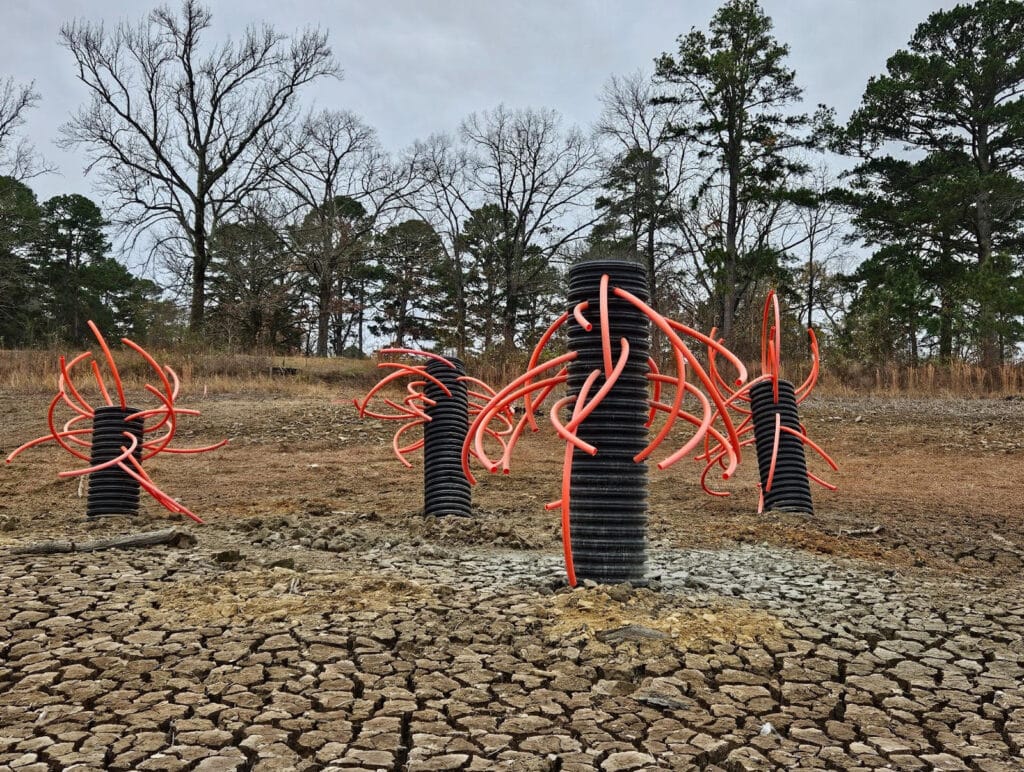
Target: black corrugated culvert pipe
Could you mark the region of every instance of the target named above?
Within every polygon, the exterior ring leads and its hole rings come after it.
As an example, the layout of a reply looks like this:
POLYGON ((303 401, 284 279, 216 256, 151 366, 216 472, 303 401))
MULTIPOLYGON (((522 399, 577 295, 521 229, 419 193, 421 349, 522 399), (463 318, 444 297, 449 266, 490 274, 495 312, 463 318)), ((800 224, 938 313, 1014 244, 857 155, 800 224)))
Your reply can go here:
POLYGON ((758 464, 764 500, 764 511, 773 510, 813 514, 813 510, 803 441, 788 432, 781 431, 774 475, 771 490, 766 490, 774 443, 776 415, 780 415, 780 424, 797 432, 801 431, 793 383, 780 379, 778 383, 779 400, 775 403, 771 381, 765 381, 755 384, 750 391, 758 464))
POLYGON ((451 394, 450 398, 436 383, 428 380, 423 393, 436 404, 426 406, 425 411, 431 419, 424 426, 424 514, 437 516, 446 515, 469 516, 471 512, 471 494, 470 485, 463 470, 461 458, 463 444, 469 427, 467 385, 458 378, 465 375, 464 363, 452 356, 448 360, 454 367, 438 360, 431 360, 426 367, 426 372, 445 385, 451 394))
POLYGON ((587 333, 570 314, 568 322, 568 347, 579 356, 568 364, 568 394, 578 394, 585 380, 595 368, 603 372, 590 391, 591 398, 605 382, 599 303, 600 280, 605 273, 609 276, 609 331, 614 355, 617 360, 621 337, 627 338, 630 348, 626 366, 615 386, 578 428, 577 435, 598 449, 594 457, 574 448, 570 486, 570 531, 573 562, 577 579, 589 579, 601 583, 646 583, 647 463, 635 463, 632 458, 647 446, 648 359, 650 348, 649 319, 633 305, 611 293, 616 286, 647 302, 648 294, 646 271, 641 264, 617 260, 580 262, 569 269, 569 311, 582 301, 590 301, 584 315, 594 328, 587 333))
MULTIPOLYGON (((122 446, 127 447, 131 441, 123 433, 127 431, 137 438, 138 443, 132 455, 141 462, 144 420, 139 418, 128 421, 127 417, 140 411, 132 407, 108 406, 95 409, 94 415, 90 466, 98 465, 122 455, 122 446)), ((89 473, 86 517, 91 518, 113 515, 134 515, 138 513, 140 485, 117 465, 89 473)))

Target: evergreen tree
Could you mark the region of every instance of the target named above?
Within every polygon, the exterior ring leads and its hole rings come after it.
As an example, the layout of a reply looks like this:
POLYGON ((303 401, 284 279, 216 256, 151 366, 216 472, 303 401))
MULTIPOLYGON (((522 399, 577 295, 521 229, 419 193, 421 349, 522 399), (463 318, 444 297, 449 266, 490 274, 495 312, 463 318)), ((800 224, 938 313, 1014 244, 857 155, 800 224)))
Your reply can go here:
POLYGON ((264 218, 254 216, 251 220, 221 225, 211 235, 210 307, 209 320, 210 328, 219 330, 221 339, 234 343, 244 351, 262 347, 279 351, 287 351, 299 347, 301 332, 294 313, 298 303, 287 255, 277 232, 264 218))
MULTIPOLYGON (((886 74, 870 78, 860 106, 846 128, 845 147, 869 159, 883 158, 890 143, 904 153, 908 147, 947 160, 945 187, 961 187, 970 206, 970 222, 960 234, 969 240, 973 265, 968 284, 968 306, 974 309, 980 361, 987 366, 998 364, 1018 338, 1015 332, 1022 302, 1015 288, 1021 282, 1019 258, 1024 217, 1024 75, 1024 5, 1017 0, 980 0, 933 13, 917 28, 906 49, 899 51, 887 60, 886 74)), ((949 278, 954 285, 961 277, 954 275, 949 278)))
POLYGON ((348 196, 337 196, 321 206, 311 207, 299 224, 289 229, 289 250, 295 264, 301 272, 303 285, 312 302, 317 323, 316 336, 316 356, 327 356, 330 351, 339 354, 350 345, 355 332, 356 344, 362 351, 365 320, 372 272, 367 264, 372 223, 364 206, 358 201, 348 196))
POLYGON ((423 220, 414 219, 405 221, 389 228, 378 237, 374 249, 380 280, 379 314, 377 323, 369 328, 376 335, 385 335, 394 346, 404 347, 414 341, 435 340, 433 326, 426 315, 428 307, 435 306, 439 288, 438 270, 443 264, 444 253, 440 238, 434 229, 423 220))
POLYGON ((678 55, 664 54, 656 60, 656 76, 661 85, 675 87, 659 101, 688 105, 693 110, 693 121, 672 127, 677 137, 694 142, 711 167, 699 193, 724 197, 714 223, 701 222, 698 230, 715 234, 704 246, 705 278, 717 309, 716 324, 723 336, 730 338, 736 314, 747 290, 765 273, 765 256, 780 252, 763 243, 747 246, 742 236, 757 217, 762 219, 757 230, 767 233, 764 215, 779 212, 775 204, 785 197, 787 179, 807 168, 786 152, 810 143, 798 133, 811 125, 807 115, 788 113, 789 107, 801 99, 802 92, 795 82, 795 72, 784 65, 789 49, 772 36, 772 22, 756 0, 729 0, 713 15, 708 35, 696 29, 679 38, 678 55))
POLYGON ((36 273, 29 259, 33 246, 38 238, 42 221, 41 210, 34 193, 28 186, 8 176, 0 177, 0 346, 11 347, 30 345, 38 340, 42 311, 39 296, 36 273))
POLYGON ((107 316, 109 312, 99 303, 101 291, 131 280, 130 274, 104 265, 111 247, 105 231, 109 224, 96 204, 85 196, 73 194, 56 196, 43 203, 41 233, 36 245, 40 281, 47 289, 45 305, 50 335, 54 340, 82 345, 92 337, 85 323, 90 319, 100 324, 97 314, 107 316))

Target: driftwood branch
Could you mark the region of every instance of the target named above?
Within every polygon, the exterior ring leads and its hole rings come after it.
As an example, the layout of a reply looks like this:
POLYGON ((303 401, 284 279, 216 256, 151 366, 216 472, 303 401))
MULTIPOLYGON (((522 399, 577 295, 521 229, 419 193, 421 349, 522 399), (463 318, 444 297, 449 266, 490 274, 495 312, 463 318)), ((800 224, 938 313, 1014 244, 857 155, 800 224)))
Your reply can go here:
POLYGON ((70 541, 52 540, 16 547, 11 551, 15 554, 51 554, 101 550, 119 548, 145 547, 164 544, 180 547, 190 546, 196 543, 196 537, 184 530, 174 527, 155 531, 113 537, 77 543, 70 541))

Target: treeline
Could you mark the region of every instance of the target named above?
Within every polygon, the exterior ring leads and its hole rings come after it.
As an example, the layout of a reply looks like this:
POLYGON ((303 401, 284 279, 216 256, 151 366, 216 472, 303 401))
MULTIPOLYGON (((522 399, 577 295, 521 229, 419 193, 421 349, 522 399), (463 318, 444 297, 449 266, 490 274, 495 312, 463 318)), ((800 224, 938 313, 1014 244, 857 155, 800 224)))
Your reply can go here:
POLYGON ((188 334, 235 348, 356 356, 382 342, 504 355, 530 345, 564 305, 563 270, 574 260, 594 255, 636 258, 647 267, 655 308, 702 329, 714 328, 739 350, 754 348, 760 301, 770 286, 784 295, 793 339, 809 324, 821 329, 833 351, 859 362, 882 364, 961 360, 992 366, 1015 359, 1024 335, 1022 240, 1024 220, 1024 5, 1018 0, 984 0, 931 14, 866 87, 860 107, 844 122, 825 106, 804 112, 797 74, 786 64, 789 50, 756 0, 728 0, 707 27, 679 36, 677 51, 657 56, 653 72, 611 77, 603 91, 601 118, 591 131, 565 126, 555 110, 500 107, 470 114, 454 132, 429 137, 396 154, 382 149, 372 128, 347 110, 302 114, 299 99, 312 83, 340 75, 323 32, 314 29, 289 40, 268 27, 250 29, 233 42, 210 45, 210 11, 187 0, 176 13, 160 8, 135 25, 67 24, 60 34, 92 96, 62 128, 63 142, 86 151, 117 236, 162 264, 169 287, 188 298, 187 316, 176 331, 156 285, 113 274, 104 221, 96 210, 94 245, 69 248, 54 238, 70 226, 52 224, 71 203, 38 205, 24 183, 43 163, 9 131, 38 95, 9 81, 0 97, 0 161, 9 173, 0 224, 5 300, 0 306, 3 346, 79 338, 81 317, 97 297, 109 323, 142 336, 188 334), (16 212, 30 198, 39 215, 21 231, 16 212))
POLYGON ((95 203, 83 195, 59 195, 40 203, 29 186, 8 175, 0 178, 0 347, 20 347, 64 343, 85 344, 91 337, 86 322, 91 319, 112 336, 127 335, 144 340, 174 317, 174 304, 160 299, 161 290, 154 282, 133 275, 110 255, 111 245, 105 232, 109 224, 95 203))

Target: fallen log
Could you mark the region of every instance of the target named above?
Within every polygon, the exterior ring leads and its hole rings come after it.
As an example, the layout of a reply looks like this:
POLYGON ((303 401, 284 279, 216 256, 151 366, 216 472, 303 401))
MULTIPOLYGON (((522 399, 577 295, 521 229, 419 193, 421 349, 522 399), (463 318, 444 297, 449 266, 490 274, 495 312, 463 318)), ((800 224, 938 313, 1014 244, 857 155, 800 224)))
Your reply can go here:
POLYGON ((112 537, 77 543, 72 541, 52 540, 12 548, 12 554, 53 554, 123 548, 145 547, 166 544, 178 547, 186 547, 196 544, 196 537, 189 532, 175 527, 160 530, 112 537))

